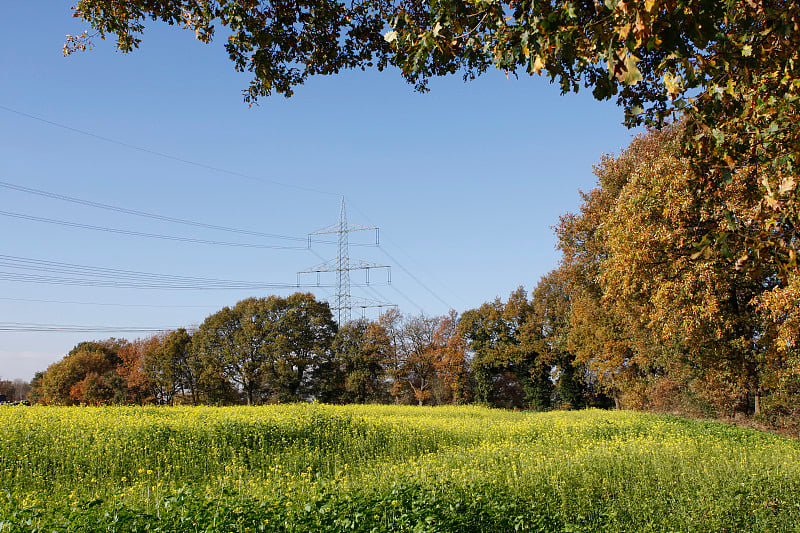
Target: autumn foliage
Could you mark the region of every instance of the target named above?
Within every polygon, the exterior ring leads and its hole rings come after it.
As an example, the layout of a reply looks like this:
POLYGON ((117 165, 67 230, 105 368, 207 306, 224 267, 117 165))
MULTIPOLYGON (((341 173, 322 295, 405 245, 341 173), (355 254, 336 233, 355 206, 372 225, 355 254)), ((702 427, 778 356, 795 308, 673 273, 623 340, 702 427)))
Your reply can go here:
POLYGON ((569 280, 565 288, 571 301, 567 345, 579 363, 587 366, 598 385, 625 407, 678 411, 711 416, 757 415, 776 422, 789 422, 797 416, 798 368, 797 364, 798 298, 796 274, 776 263, 764 262, 754 269, 732 259, 748 253, 745 241, 728 240, 729 254, 711 253, 701 244, 706 235, 726 229, 730 217, 757 218, 761 201, 750 185, 749 171, 731 174, 724 205, 697 202, 694 175, 680 148, 683 123, 639 137, 618 157, 605 157, 597 167, 598 187, 584 195, 580 212, 563 216, 556 230, 564 257, 557 274, 569 280))
MULTIPOLYGON (((114 340, 82 343, 35 380, 31 398, 50 404, 160 403, 256 404, 315 400, 330 403, 390 403, 424 405, 476 403, 497 407, 541 410, 593 406, 654 410, 715 417, 755 416, 772 425, 800 427, 800 274, 782 261, 765 258, 756 263, 741 259, 754 251, 749 241, 735 236, 738 220, 758 220, 763 214, 763 197, 753 183, 753 168, 743 168, 728 175, 723 202, 699 201, 696 171, 682 144, 691 122, 687 119, 637 138, 619 156, 605 156, 595 168, 597 186, 583 195, 579 212, 562 215, 555 229, 562 258, 559 267, 543 277, 530 293, 521 286, 504 300, 495 299, 460 314, 452 309, 446 316, 405 315, 393 308, 374 321, 364 319, 337 326, 327 304, 304 292, 285 297, 250 298, 210 315, 195 333, 179 330, 136 341, 114 340), (716 243, 726 251, 718 254, 704 241, 728 231, 734 236, 716 243)), ((765 167, 756 181, 764 183, 773 178, 765 167)))

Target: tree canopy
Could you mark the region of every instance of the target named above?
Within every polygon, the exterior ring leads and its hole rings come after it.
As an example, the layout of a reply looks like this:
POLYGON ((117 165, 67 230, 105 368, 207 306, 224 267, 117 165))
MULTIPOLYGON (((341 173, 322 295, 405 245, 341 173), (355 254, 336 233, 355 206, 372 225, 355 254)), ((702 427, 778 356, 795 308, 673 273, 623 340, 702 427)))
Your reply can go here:
MULTIPOLYGON (((797 343, 798 338, 796 274, 768 264, 754 270, 733 269, 725 259, 712 254, 690 257, 680 251, 686 243, 697 239, 709 222, 723 216, 725 205, 694 207, 694 182, 689 159, 681 155, 680 142, 685 126, 681 124, 637 138, 618 158, 606 157, 596 168, 598 186, 585 195, 579 213, 565 215, 556 229, 564 258, 556 274, 565 280, 570 302, 566 332, 566 347, 578 364, 586 366, 599 386, 627 407, 686 410, 708 414, 762 413, 766 401, 774 417, 797 412, 792 406, 798 384, 797 343)), ((747 172, 736 172, 731 177, 726 207, 745 214, 751 206, 747 172)), ((729 243, 735 253, 742 253, 746 242, 729 243)))
POLYGON ((308 376, 328 353, 337 329, 327 303, 317 301, 310 293, 297 293, 287 297, 250 298, 241 301, 231 308, 226 307, 206 319, 192 339, 193 350, 202 361, 206 373, 223 377, 233 383, 250 404, 266 401, 295 401, 301 399, 308 376))

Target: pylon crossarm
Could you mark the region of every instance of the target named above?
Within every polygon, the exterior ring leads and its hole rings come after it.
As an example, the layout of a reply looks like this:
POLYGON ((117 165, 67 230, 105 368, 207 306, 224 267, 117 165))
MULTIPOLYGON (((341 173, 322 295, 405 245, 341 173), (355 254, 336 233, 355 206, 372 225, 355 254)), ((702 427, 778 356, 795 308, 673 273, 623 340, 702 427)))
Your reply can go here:
POLYGON ((320 264, 310 268, 306 270, 301 271, 298 273, 308 273, 329 272, 333 272, 338 270, 338 259, 333 259, 320 264))
POLYGON ((339 265, 337 260, 331 260, 306 270, 301 271, 298 273, 303 274, 323 272, 327 272, 350 271, 368 269, 391 268, 390 265, 382 265, 360 261, 356 262, 351 260, 350 264, 345 267, 339 265))
POLYGON ((376 300, 369 299, 367 298, 360 297, 356 298, 352 298, 352 306, 355 307, 367 308, 378 307, 397 307, 397 305, 388 302, 376 300))
POLYGON ((337 234, 343 231, 349 232, 364 231, 378 231, 379 228, 375 227, 359 226, 350 225, 348 224, 346 228, 341 228, 338 223, 333 225, 329 226, 308 234, 311 236, 318 235, 337 234))
MULTIPOLYGON (((361 231, 375 231, 375 244, 379 245, 379 228, 359 225, 350 225, 347 220, 344 197, 342 197, 339 219, 337 223, 308 234, 308 248, 312 248, 312 236, 337 234, 338 253, 336 258, 322 263, 316 266, 298 273, 298 287, 300 283, 300 275, 316 273, 319 284, 319 274, 323 272, 335 272, 337 277, 334 298, 334 305, 330 308, 337 312, 338 318, 337 322, 341 325, 350 321, 351 310, 354 306, 352 300, 350 290, 351 286, 350 271, 359 270, 365 270, 366 286, 370 285, 370 269, 386 269, 387 275, 387 283, 391 283, 391 266, 359 260, 350 260, 348 236, 351 232, 361 231)), ((363 300, 364 304, 356 304, 356 307, 387 307, 392 305, 386 303, 363 300)))
MULTIPOLYGON (((379 301, 366 298, 357 297, 359 298, 351 298, 351 307, 360 308, 370 308, 393 307, 397 307, 397 305, 386 302, 379 301)), ((338 308, 332 306, 331 310, 338 310, 338 308)))
POLYGON ((385 268, 391 268, 390 265, 383 265, 369 262, 361 260, 355 260, 351 259, 348 266, 349 270, 374 269, 385 268))

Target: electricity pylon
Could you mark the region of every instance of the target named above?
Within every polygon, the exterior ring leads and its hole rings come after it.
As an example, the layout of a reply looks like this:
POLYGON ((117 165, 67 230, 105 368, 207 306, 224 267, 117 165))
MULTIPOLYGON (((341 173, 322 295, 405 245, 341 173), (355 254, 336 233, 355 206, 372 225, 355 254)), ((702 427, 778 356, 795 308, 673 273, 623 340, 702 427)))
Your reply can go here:
POLYGON ((335 300, 332 310, 337 312, 337 321, 340 327, 350 321, 353 307, 358 307, 362 309, 374 307, 397 307, 393 304, 372 300, 365 298, 358 298, 355 306, 350 291, 350 271, 357 270, 365 270, 366 285, 370 284, 369 272, 375 269, 387 269, 387 282, 391 283, 391 267, 361 260, 351 260, 349 256, 349 233, 364 231, 375 231, 375 244, 379 245, 379 228, 356 225, 350 225, 347 220, 344 197, 342 197, 339 221, 335 224, 308 234, 309 248, 311 248, 313 236, 337 234, 338 253, 336 258, 306 270, 298 272, 298 286, 302 274, 316 273, 318 285, 320 273, 329 272, 335 272, 337 277, 335 300))

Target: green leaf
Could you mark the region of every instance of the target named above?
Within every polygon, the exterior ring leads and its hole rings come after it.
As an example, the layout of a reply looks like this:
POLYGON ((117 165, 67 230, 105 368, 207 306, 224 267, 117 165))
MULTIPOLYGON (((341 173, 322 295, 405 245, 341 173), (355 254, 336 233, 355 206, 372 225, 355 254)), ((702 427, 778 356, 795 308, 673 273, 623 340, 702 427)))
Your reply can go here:
POLYGON ((624 61, 625 71, 621 76, 621 81, 626 85, 634 85, 643 80, 643 77, 636 64, 640 60, 634 54, 627 54, 624 61))

